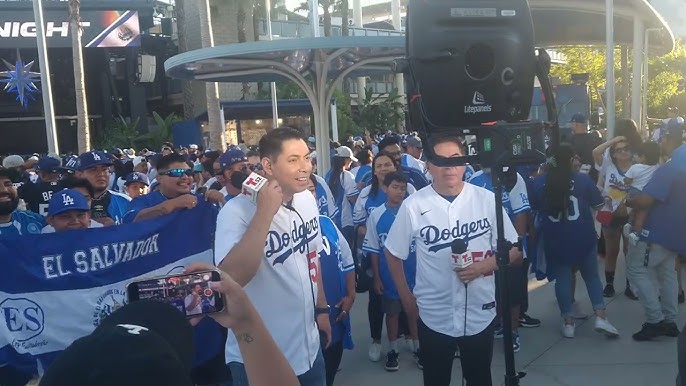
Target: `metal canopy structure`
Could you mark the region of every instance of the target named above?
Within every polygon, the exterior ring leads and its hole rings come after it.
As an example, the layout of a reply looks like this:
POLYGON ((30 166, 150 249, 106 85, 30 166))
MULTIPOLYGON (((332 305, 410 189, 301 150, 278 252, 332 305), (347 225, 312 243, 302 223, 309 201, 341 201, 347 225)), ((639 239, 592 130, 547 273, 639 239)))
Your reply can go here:
MULTIPOLYGON (((316 37, 253 42, 205 48, 176 55, 165 62, 165 71, 170 77, 211 82, 264 82, 289 80, 295 82, 306 94, 311 103, 315 121, 319 174, 330 167, 330 157, 321 156, 329 153, 329 105, 336 87, 347 76, 355 77, 390 73, 393 60, 405 56, 405 38, 401 36, 368 37, 316 37)), ((537 46, 550 47, 581 44, 588 45, 606 45, 605 4, 599 0, 530 0, 537 46)), ((646 0, 614 0, 614 45, 632 46, 634 53, 633 80, 641 80, 646 72, 647 52, 657 55, 669 53, 674 48, 674 38, 665 21, 646 0), (649 32, 653 32, 650 46, 646 45, 649 32)), ((641 81, 634 81, 632 88, 632 119, 641 121, 641 97, 646 94, 641 81)))
POLYGON ((316 134, 316 147, 319 157, 317 164, 320 176, 330 168, 329 147, 329 108, 331 99, 338 84, 347 76, 355 77, 389 73, 394 59, 402 57, 405 52, 405 39, 401 37, 330 37, 326 38, 309 38, 254 42, 206 48, 181 54, 168 59, 165 63, 165 70, 169 76, 182 79, 218 82, 264 82, 289 80, 294 82, 304 91, 312 105, 316 134))

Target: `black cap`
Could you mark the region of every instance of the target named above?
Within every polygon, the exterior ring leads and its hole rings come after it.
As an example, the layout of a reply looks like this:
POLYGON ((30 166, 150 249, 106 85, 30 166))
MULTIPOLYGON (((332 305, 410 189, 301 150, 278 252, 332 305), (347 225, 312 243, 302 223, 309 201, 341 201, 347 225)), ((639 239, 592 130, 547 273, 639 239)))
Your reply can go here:
POLYGON ((92 334, 75 341, 57 358, 47 370, 40 382, 39 386, 118 386, 122 385, 133 386, 164 385, 169 386, 192 386, 190 374, 194 356, 193 332, 190 325, 182 313, 172 306, 161 302, 150 300, 141 300, 127 305, 114 312, 99 325, 92 334))

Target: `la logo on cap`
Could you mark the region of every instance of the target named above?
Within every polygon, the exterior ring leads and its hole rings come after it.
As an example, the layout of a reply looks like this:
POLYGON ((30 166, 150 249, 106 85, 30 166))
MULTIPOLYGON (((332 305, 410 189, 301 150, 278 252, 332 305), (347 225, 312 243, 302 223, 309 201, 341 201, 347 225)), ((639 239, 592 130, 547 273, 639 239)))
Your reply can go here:
POLYGON ((70 206, 74 204, 74 200, 70 195, 66 194, 62 194, 63 201, 63 205, 68 206, 70 206))
POLYGON ((99 155, 97 153, 93 152, 92 155, 93 155, 93 159, 96 161, 100 161, 101 159, 99 155))

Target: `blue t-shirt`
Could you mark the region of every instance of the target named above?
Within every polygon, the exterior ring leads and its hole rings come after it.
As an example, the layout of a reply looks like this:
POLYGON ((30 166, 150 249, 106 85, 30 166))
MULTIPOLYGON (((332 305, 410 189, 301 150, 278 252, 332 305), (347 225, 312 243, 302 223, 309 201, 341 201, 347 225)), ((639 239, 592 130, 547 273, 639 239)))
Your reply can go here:
MULTIPOLYGON (((346 274, 354 270, 355 266, 350 249, 345 239, 331 219, 325 216, 319 216, 320 228, 323 244, 323 249, 319 252, 322 281, 327 301, 332 307, 340 302, 342 298, 346 295, 346 274), (345 262, 342 249, 347 248, 346 253, 349 255, 345 262), (346 242, 345 246, 341 245, 346 242)), ((352 340, 351 333, 350 318, 345 318, 340 322, 334 322, 340 313, 339 309, 333 308, 330 317, 330 322, 332 329, 332 343, 336 343, 344 339, 344 347, 347 349, 352 349, 352 340)))
POLYGON ((673 158, 657 169, 648 183, 643 189, 643 193, 655 198, 655 203, 648 214, 641 233, 643 239, 650 243, 654 243, 682 254, 686 254, 686 238, 684 238, 684 229, 686 229, 686 163, 681 163, 673 158))
MULTIPOLYGON (((383 296, 390 299, 399 299, 399 295, 395 284, 392 278, 384 252, 384 244, 388 233, 396 217, 399 207, 393 207, 383 204, 383 206, 376 209, 370 217, 370 221, 374 221, 373 230, 368 227, 367 236, 370 238, 365 237, 365 241, 362 249, 366 252, 378 254, 379 258, 379 273, 383 286, 383 296)), ((403 269, 408 286, 412 291, 415 285, 416 271, 416 248, 414 242, 410 245, 410 251, 407 260, 403 261, 403 269)))
POLYGON ((0 237, 4 238, 6 237, 33 234, 40 234, 42 229, 46 224, 44 217, 36 213, 29 211, 25 211, 15 210, 11 216, 11 222, 4 224, 0 224, 0 237))
POLYGON ((358 168, 357 173, 355 176, 355 182, 358 183, 363 180, 364 177, 369 173, 371 173, 372 169, 371 165, 366 164, 368 165, 360 165, 359 170, 358 168))
POLYGON ((567 219, 561 221, 557 216, 553 217, 545 210, 545 187, 547 175, 543 174, 534 180, 531 201, 532 208, 537 211, 537 222, 539 226, 539 239, 543 241, 545 254, 549 263, 558 262, 567 265, 571 265, 586 257, 597 246, 597 236, 593 211, 603 206, 604 201, 597 187, 588 175, 579 173, 573 173, 572 182, 567 219))

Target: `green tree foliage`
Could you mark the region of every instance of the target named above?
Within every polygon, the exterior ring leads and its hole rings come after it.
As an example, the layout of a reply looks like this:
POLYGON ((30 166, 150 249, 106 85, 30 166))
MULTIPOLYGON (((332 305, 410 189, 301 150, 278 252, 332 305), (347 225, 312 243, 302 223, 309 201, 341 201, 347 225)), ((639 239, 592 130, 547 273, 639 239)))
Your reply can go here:
MULTIPOLYGON (((667 107, 674 105, 686 111, 686 97, 683 92, 678 90, 677 81, 686 75, 686 46, 683 41, 677 40, 674 50, 670 53, 661 57, 653 56, 649 57, 648 86, 648 116, 653 117, 662 117, 666 116, 667 107)), ((577 47, 561 47, 555 49, 564 54, 567 61, 567 65, 554 65, 551 71, 551 75, 560 77, 562 84, 569 83, 571 74, 582 73, 589 73, 589 86, 594 107, 602 106, 601 92, 606 86, 605 48, 601 47, 581 46, 577 47)), ((620 50, 615 50, 615 64, 616 88, 621 84, 620 50)), ((617 101, 621 100, 621 91, 630 91, 618 89, 617 96, 617 101)), ((632 65, 632 55, 629 54, 629 69, 632 65)), ((618 108, 618 112, 622 111, 618 108)))
POLYGON ((355 123, 364 130, 368 130, 372 133, 380 132, 390 129, 395 129, 397 125, 404 123, 404 107, 397 89, 393 89, 390 94, 374 94, 372 87, 365 90, 365 98, 359 106, 353 116, 355 123))

